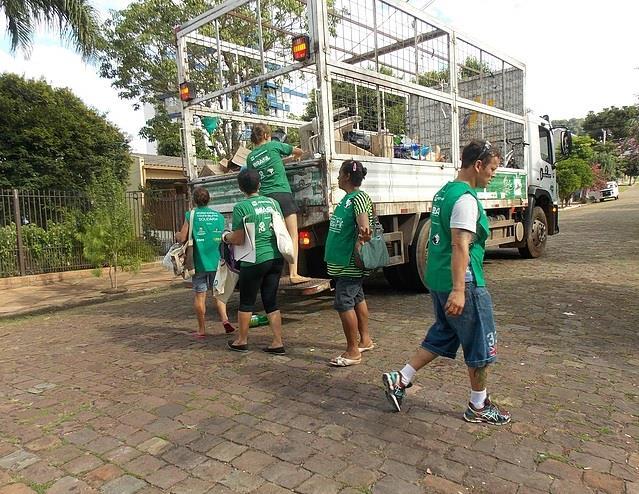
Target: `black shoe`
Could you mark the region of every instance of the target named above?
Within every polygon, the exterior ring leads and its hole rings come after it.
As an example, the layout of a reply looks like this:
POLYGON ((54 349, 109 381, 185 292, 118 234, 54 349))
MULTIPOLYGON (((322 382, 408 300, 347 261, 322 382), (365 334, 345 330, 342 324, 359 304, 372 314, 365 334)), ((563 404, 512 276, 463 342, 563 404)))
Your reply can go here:
POLYGON ((287 354, 286 353, 285 349, 282 345, 282 347, 271 348, 269 347, 263 348, 263 351, 270 354, 281 355, 287 354))
POLYGON ((228 348, 233 351, 243 353, 247 353, 248 351, 248 346, 247 344, 241 345, 234 345, 230 340, 227 344, 228 348))

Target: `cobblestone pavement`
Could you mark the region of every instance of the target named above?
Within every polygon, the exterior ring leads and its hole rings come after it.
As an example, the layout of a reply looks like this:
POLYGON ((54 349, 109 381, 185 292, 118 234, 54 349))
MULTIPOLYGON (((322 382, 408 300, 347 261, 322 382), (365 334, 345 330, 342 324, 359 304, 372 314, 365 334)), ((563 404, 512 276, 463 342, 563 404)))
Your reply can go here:
MULTIPOLYGON (((617 200, 565 212, 561 218, 562 233, 550 240, 547 257, 526 262, 510 251, 492 252, 486 264, 500 335, 500 362, 492 368, 489 388, 495 400, 513 411, 513 424, 499 428, 469 424, 460 419, 469 393, 463 363, 440 360, 419 374, 401 413, 391 414, 381 388, 380 373, 403 365, 433 318, 428 296, 394 293, 380 280, 367 288, 377 349, 365 354, 365 364, 343 369, 330 368, 325 363, 343 348, 339 319, 330 307, 330 296, 282 301, 288 357, 273 357, 256 350, 244 356, 224 350, 226 337, 216 325, 215 334, 204 342, 194 341, 189 291, 174 290, 0 324, 0 493, 243 493, 469 493, 639 493, 639 367, 637 326, 639 282, 639 187, 633 188, 617 200)), ((267 329, 253 329, 249 342, 255 350, 269 342, 267 329)))

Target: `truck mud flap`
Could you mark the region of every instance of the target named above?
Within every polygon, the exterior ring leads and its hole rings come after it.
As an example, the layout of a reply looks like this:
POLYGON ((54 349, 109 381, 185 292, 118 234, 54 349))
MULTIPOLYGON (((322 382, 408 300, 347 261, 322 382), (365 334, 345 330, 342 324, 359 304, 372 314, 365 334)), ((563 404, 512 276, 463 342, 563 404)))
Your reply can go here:
POLYGON ((328 290, 330 290, 331 286, 330 287, 331 279, 313 278, 306 282, 297 284, 291 284, 287 276, 283 276, 280 280, 279 289, 284 291, 288 294, 297 294, 305 296, 312 295, 328 290))

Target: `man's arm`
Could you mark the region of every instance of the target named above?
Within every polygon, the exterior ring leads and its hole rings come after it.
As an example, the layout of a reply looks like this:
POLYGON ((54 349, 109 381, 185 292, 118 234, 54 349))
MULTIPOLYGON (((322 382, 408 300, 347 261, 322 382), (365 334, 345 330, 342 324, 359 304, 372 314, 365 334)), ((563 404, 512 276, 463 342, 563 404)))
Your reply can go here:
POLYGON ((186 220, 182 226, 181 230, 175 233, 175 239, 176 241, 181 243, 187 240, 189 224, 186 220))
POLYGON ((445 306, 446 314, 454 316, 461 315, 465 304, 465 275, 469 262, 469 247, 472 241, 473 233, 459 228, 451 228, 452 257, 451 264, 453 287, 445 306))

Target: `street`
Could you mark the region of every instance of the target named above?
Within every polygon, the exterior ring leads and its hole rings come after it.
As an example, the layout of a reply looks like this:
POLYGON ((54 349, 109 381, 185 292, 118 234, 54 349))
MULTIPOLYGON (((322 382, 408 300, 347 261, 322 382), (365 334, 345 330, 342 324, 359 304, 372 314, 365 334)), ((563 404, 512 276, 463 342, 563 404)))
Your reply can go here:
MULTIPOLYGON (((251 328, 248 355, 228 352, 221 324, 209 322, 210 337, 201 343, 191 336, 196 324, 189 290, 179 289, 0 323, 0 494, 29 492, 180 493, 466 493, 608 493, 639 494, 639 186, 622 192, 621 199, 560 212, 560 234, 549 239, 545 257, 523 261, 516 250, 488 251, 485 276, 495 304, 499 362, 490 368, 488 390, 494 400, 512 412, 513 422, 501 428, 463 422, 469 387, 461 354, 455 362, 441 359, 419 372, 401 413, 391 413, 381 385, 381 373, 401 368, 420 342, 433 319, 429 295, 393 292, 380 276, 372 280, 365 289, 371 315, 371 333, 378 347, 364 354, 364 364, 346 368, 331 368, 326 363, 344 349, 344 338, 329 292, 308 299, 281 298, 287 356, 274 357, 259 351, 270 342, 268 327, 251 328)), ((229 314, 236 313, 237 294, 231 299, 229 314)))

